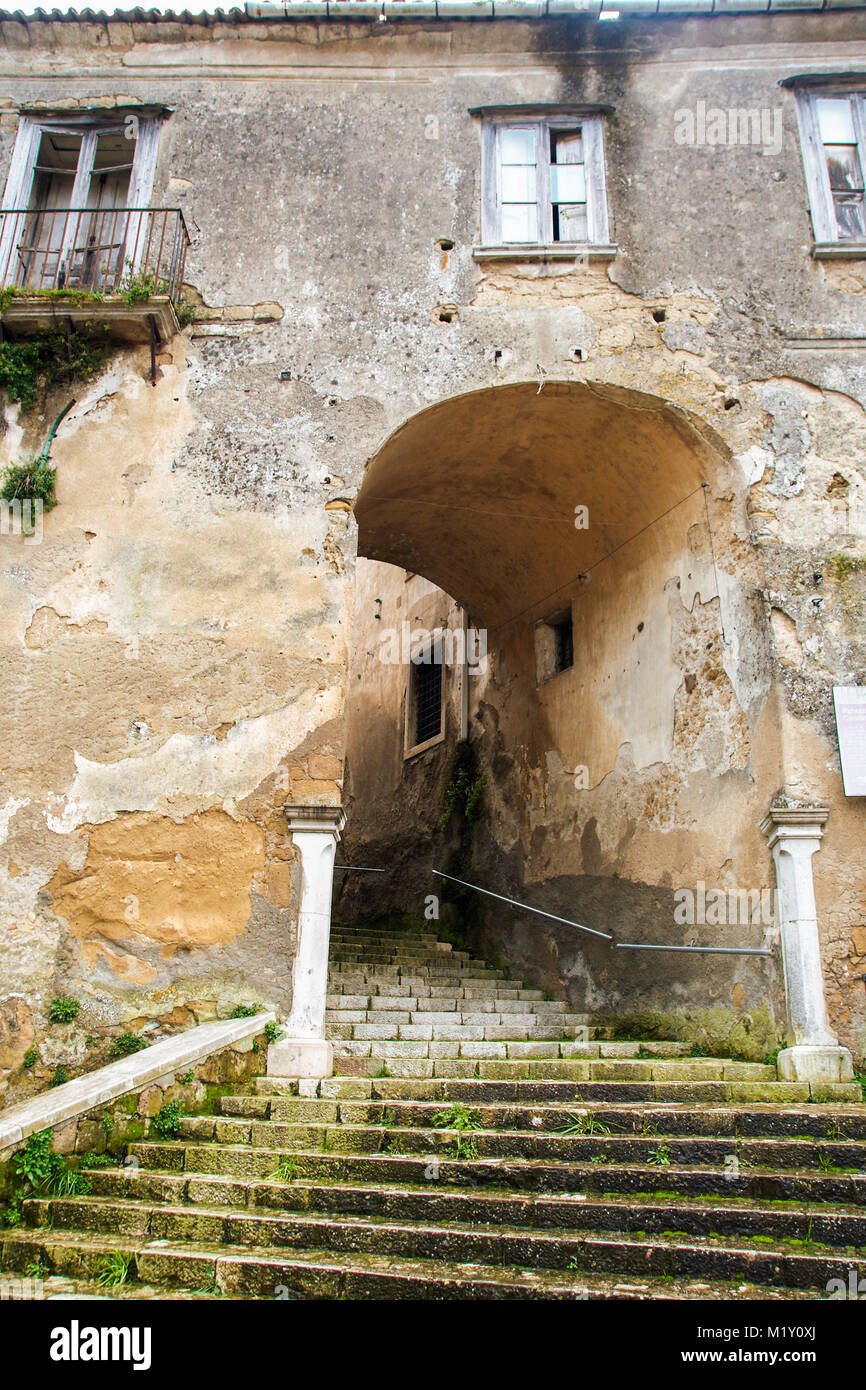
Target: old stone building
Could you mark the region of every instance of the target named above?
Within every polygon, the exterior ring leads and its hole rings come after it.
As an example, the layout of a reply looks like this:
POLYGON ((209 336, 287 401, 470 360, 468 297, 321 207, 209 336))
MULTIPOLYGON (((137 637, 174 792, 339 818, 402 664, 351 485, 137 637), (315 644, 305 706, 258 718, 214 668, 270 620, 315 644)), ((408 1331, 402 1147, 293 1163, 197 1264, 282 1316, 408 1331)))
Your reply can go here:
POLYGON ((34 1046, 51 1066, 50 1000, 69 995, 80 1001, 79 1055, 120 1028, 188 1027, 253 999, 289 1019, 274 1071, 330 1071, 323 1035, 331 868, 340 834, 348 863, 385 874, 338 871, 338 913, 346 920, 397 912, 472 930, 472 942, 593 1016, 706 1011, 761 1057, 787 1033, 786 1076, 845 1082, 866 1050, 866 906, 863 799, 844 790, 832 691, 862 684, 866 414, 866 9, 768 0, 295 0, 197 16, 148 11, 0 14, 4 468, 51 456, 57 505, 1 537, 3 720, 0 1084, 27 1088, 20 1063, 34 1046), (553 916, 534 915, 434 877, 435 868, 553 916), (8 349, 45 341, 58 354, 58 374, 8 349), (100 355, 76 379, 71 349, 99 333, 100 355), (778 910, 769 917, 754 906, 778 886, 778 910))

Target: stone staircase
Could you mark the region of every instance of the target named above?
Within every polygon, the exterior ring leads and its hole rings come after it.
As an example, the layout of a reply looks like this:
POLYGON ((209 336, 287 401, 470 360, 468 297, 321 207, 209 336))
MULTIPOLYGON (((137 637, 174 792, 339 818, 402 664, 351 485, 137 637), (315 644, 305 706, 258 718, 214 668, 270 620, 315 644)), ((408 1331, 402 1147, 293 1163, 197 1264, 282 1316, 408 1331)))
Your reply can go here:
POLYGON ((217 1116, 186 1118, 176 1141, 134 1143, 126 1167, 93 1171, 89 1196, 38 1198, 25 1203, 26 1227, 0 1233, 3 1272, 40 1266, 87 1289, 112 1250, 126 1255, 144 1296, 357 1299, 816 1299, 866 1274, 866 1108, 859 1085, 818 1088, 778 1082, 771 1066, 692 1056, 682 1042, 613 1042, 581 1015, 430 937, 342 929, 334 931, 327 1018, 336 1051, 335 1075, 315 1084, 259 1077, 250 1092, 222 1097, 217 1116))

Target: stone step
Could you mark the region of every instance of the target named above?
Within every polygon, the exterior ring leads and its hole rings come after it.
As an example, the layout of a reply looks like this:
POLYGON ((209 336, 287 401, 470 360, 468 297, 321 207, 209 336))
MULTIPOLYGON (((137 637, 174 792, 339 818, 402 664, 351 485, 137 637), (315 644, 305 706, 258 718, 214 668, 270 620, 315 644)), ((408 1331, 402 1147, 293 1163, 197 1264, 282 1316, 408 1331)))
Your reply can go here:
POLYGON ((86 1236, 73 1232, 3 1231, 1 1252, 5 1269, 22 1269, 40 1255, 58 1275, 87 1268, 96 1273, 108 1255, 117 1249, 133 1258, 136 1277, 176 1288, 217 1288, 223 1296, 246 1299, 411 1300, 584 1300, 588 1298, 689 1298, 790 1300, 802 1296, 797 1289, 756 1286, 737 1280, 716 1283, 641 1276, 631 1280, 591 1272, 532 1270, 428 1260, 366 1253, 273 1249, 185 1242, 175 1246, 159 1240, 118 1242, 110 1237, 86 1236))
POLYGON ((370 1021, 326 1018, 326 1037, 335 1040, 374 1041, 400 1040, 419 1041, 562 1041, 574 1038, 575 1032, 582 1032, 582 1025, 558 1020, 555 1025, 535 1018, 525 1020, 520 1016, 402 1014, 395 1012, 389 1016, 382 1014, 370 1021))
MULTIPOLYGON (((524 1002, 564 1002, 545 1000, 542 991, 512 988, 503 989, 490 985, 475 985, 456 984, 451 986, 429 985, 415 980, 410 988, 399 979, 385 980, 377 975, 328 981, 328 996, 406 997, 410 994, 418 998, 442 998, 447 1000, 474 999, 506 1000, 524 1002)), ((591 1016, 583 1015, 584 1021, 591 1024, 591 1016)))
MULTIPOLYGON (((491 1102, 483 1102, 466 1112, 485 1129, 522 1129, 557 1133, 569 1124, 582 1124, 587 1133, 597 1132, 655 1137, 670 1135, 700 1135, 733 1138, 768 1136, 796 1139, 866 1142, 866 1107, 851 1109, 810 1105, 797 1107, 671 1106, 597 1104, 593 1109, 577 1104, 541 1102, 491 1102)), ((366 1124, 430 1127, 434 1117, 443 1110, 442 1100, 334 1100, 242 1095, 223 1097, 219 1103, 222 1115, 250 1119, 308 1122, 318 1119, 331 1123, 366 1124)))
POLYGON ((342 1123, 198 1117, 181 1121, 181 1138, 194 1144, 215 1140, 221 1144, 285 1151, 323 1151, 339 1153, 419 1153, 460 1158, 460 1143, 472 1148, 472 1157, 486 1158, 515 1157, 532 1160, 693 1167, 705 1164, 723 1169, 730 1161, 758 1168, 817 1170, 823 1165, 845 1171, 859 1171, 864 1153, 859 1142, 759 1136, 743 1137, 734 1145, 730 1136, 695 1135, 681 1136, 555 1132, 529 1127, 517 1129, 474 1129, 465 1133, 461 1141, 455 1128, 342 1123))
POLYGON ((697 1167, 532 1160, 519 1158, 471 1159, 428 1154, 350 1153, 255 1148, 249 1145, 139 1143, 134 1146, 136 1182, 152 1171, 204 1182, 212 1177, 231 1178, 241 1187, 252 1182, 273 1180, 280 1162, 290 1157, 296 1176, 318 1184, 336 1181, 362 1182, 376 1187, 410 1184, 424 1189, 434 1181, 447 1188, 460 1187, 508 1189, 523 1192, 578 1193, 609 1195, 655 1194, 664 1199, 670 1196, 732 1198, 789 1203, 820 1202, 866 1207, 866 1173, 830 1173, 823 1170, 724 1168, 701 1165, 697 1167))
POLYGON ((712 1231, 727 1237, 771 1236, 777 1241, 866 1247, 866 1208, 853 1205, 815 1203, 796 1211, 764 1201, 754 1203, 740 1197, 722 1197, 698 1202, 684 1195, 600 1195, 589 1192, 548 1194, 492 1188, 442 1186, 429 1180, 424 1188, 374 1185, 347 1181, 317 1182, 297 1177, 287 1181, 273 1179, 246 1185, 235 1178, 144 1172, 131 1192, 128 1172, 98 1171, 92 1177, 94 1196, 143 1202, 319 1212, 407 1220, 519 1225, 529 1228, 599 1229, 661 1233, 674 1230, 697 1236, 712 1231))
POLYGON ((347 943, 374 944, 380 942, 399 945, 404 944, 410 945, 433 946, 438 944, 449 945, 451 943, 440 943, 436 935, 431 933, 400 933, 384 930, 371 930, 355 931, 334 926, 331 930, 330 939, 332 943, 347 943))
MULTIPOLYGON (((319 1092, 324 1098, 434 1099, 477 1104, 485 1100, 541 1102, 546 1101, 589 1103, 655 1103, 721 1105, 862 1104, 862 1092, 856 1084, 827 1085, 814 1083, 706 1081, 682 1083, 670 1082, 597 1082, 581 1080, 586 1063, 574 1061, 530 1061, 524 1064, 481 1061, 477 1062, 475 1077, 453 1077, 442 1074, 419 1078, 387 1076, 354 1076, 336 1075, 319 1082, 319 1092)), ((259 1094, 279 1094, 283 1085, 277 1078, 257 1078, 256 1089, 259 1094)), ((448 1066, 447 1058, 433 1066, 448 1066)))
POLYGON ((37 1231, 44 1222, 49 1243, 64 1232, 114 1235, 135 1240, 273 1250, 286 1247, 340 1253, 456 1261, 460 1263, 550 1271, 581 1270, 629 1275, 648 1272, 658 1277, 772 1280, 776 1285, 824 1289, 831 1278, 847 1279, 852 1257, 811 1240, 808 1248, 798 1248, 780 1239, 768 1244, 743 1234, 706 1236, 668 1228, 651 1235, 644 1228, 619 1232, 615 1242, 608 1231, 591 1228, 534 1228, 502 1224, 492 1227, 456 1222, 443 1226, 429 1222, 302 1211, 233 1209, 229 1207, 154 1205, 139 1201, 76 1197, 39 1199, 27 1203, 27 1219, 37 1231))
MULTIPOLYGON (((452 995, 434 996, 394 994, 374 995, 363 992, 357 995, 335 993, 326 996, 326 1007, 331 1013, 358 1010, 379 1013, 390 1010, 410 1012, 450 1013, 462 1010, 475 1013, 530 1014, 555 1019, 568 1013, 566 1003, 558 1001, 483 998, 474 1000, 452 995)), ((571 1013, 568 1018, 578 1018, 583 1024, 587 1015, 571 1013)), ((636 1051, 639 1044, 633 1044, 636 1051)))
POLYGON ((368 967, 373 964, 396 965, 402 970, 408 972, 414 967, 440 967, 458 970, 469 968, 486 969, 485 962, 473 959, 468 953, 432 950, 428 952, 413 952, 377 950, 338 950, 331 953, 330 960, 331 967, 337 962, 342 965, 353 964, 368 967))
MULTIPOLYGON (((562 1078, 591 1081, 662 1082, 736 1081, 782 1085, 775 1081, 775 1068, 766 1065, 705 1058, 640 1058, 626 1057, 600 1058, 575 1052, 586 1045, 559 1036, 551 1040, 503 1040, 486 1036, 489 1030, 480 1027, 460 1028, 432 1026, 432 1038, 424 1040, 403 1040, 385 1036, 401 1025, 352 1025, 373 1036, 354 1040, 338 1040, 335 1047, 335 1071, 339 1073, 342 1062, 347 1058, 400 1059, 433 1059, 451 1056, 472 1060, 524 1062, 543 1060, 569 1062, 569 1067, 562 1078), (443 1048, 446 1042, 457 1046, 443 1048)), ((779 1092, 778 1100, 787 1097, 779 1092)), ((504 1076, 514 1074, 511 1068, 504 1076)))

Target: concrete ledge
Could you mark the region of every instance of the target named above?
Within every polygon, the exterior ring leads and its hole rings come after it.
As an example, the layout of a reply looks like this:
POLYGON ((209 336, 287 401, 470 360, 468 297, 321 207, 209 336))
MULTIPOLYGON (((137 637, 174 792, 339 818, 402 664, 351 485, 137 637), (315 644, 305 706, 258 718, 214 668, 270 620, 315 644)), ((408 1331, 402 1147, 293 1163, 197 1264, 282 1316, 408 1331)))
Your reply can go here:
POLYGON ((275 1077, 316 1079, 331 1076, 333 1071, 334 1048, 330 1041, 313 1038, 287 1038, 270 1045, 268 1050, 267 1071, 268 1076, 275 1077))
POLYGON ((780 1052, 777 1061, 779 1079, 783 1081, 813 1083, 817 1085, 831 1085, 852 1082, 854 1074, 852 1056, 848 1050, 840 1046, 796 1045, 780 1052))
POLYGON ((181 1070, 186 1070, 215 1052, 261 1033, 267 1023, 277 1019, 272 1011, 246 1018, 223 1020, 206 1023, 155 1044, 141 1051, 53 1089, 28 1102, 0 1112, 0 1158, 8 1150, 16 1149, 33 1133, 60 1125, 93 1109, 181 1070))
POLYGON ((105 326, 113 337, 121 341, 148 342, 150 338, 150 320, 154 325, 157 341, 167 343, 180 329, 174 307, 168 297, 156 296, 133 305, 126 305, 120 297, 76 304, 71 291, 69 300, 39 296, 16 295, 2 314, 3 325, 26 335, 54 325, 64 326, 68 320, 74 323, 97 322, 105 326))

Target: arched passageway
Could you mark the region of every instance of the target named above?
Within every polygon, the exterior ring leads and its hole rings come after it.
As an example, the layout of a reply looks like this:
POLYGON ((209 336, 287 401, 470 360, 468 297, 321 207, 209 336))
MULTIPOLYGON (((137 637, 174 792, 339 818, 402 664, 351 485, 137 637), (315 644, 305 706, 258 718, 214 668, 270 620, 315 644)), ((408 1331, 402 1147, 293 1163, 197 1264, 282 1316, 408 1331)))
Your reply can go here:
MULTIPOLYGON (((702 881, 767 886, 769 859, 758 826, 778 774, 778 748, 771 701, 772 660, 756 553, 743 536, 741 482, 709 426, 652 396, 603 385, 536 381, 472 392, 425 409, 397 430, 371 460, 356 505, 360 556, 348 730, 348 850, 357 863, 388 865, 389 873, 351 886, 358 906, 419 909, 430 866, 447 858, 449 840, 436 829, 456 757, 467 743, 484 786, 484 815, 460 853, 478 881, 627 939, 677 942, 695 938, 674 921, 674 892, 702 881), (415 721, 417 679, 410 665, 384 656, 384 639, 403 625, 412 633, 465 623, 468 617, 484 636, 490 661, 477 673, 460 666, 444 675, 439 737, 421 739, 415 721)), ((603 943, 499 910, 481 917, 506 954, 553 984, 566 981, 576 1005, 597 1010, 682 1004, 758 1008, 776 988, 755 960, 614 953, 603 943)), ((735 923, 727 940, 760 946, 763 926, 735 923)))
POLYGON ((369 465, 355 508, 359 530, 359 554, 421 574, 447 591, 481 623, 494 627, 564 586, 690 496, 719 471, 721 455, 683 414, 653 397, 620 389, 561 382, 531 382, 474 392, 442 402, 413 417, 390 437, 369 465))

